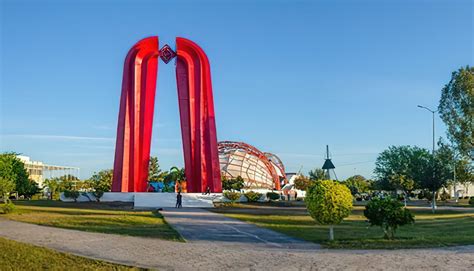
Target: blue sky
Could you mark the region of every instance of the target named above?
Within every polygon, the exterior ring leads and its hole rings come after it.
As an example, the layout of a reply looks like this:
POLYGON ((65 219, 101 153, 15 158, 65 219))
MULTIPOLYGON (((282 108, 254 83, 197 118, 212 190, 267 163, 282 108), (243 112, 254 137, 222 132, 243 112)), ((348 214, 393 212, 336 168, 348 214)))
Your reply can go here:
MULTIPOLYGON (((462 66, 473 65, 473 1, 463 1, 238 1, 18 1, 1 0, 1 79, 1 112, 0 151, 16 151, 47 163, 80 167, 82 177, 87 179, 93 171, 112 167, 113 162, 123 60, 129 48, 138 40, 146 36, 159 35, 161 45, 167 43, 174 47, 175 37, 182 36, 197 42, 207 53, 211 63, 217 124, 218 139, 243 141, 280 156, 289 171, 306 171, 323 165, 325 145, 329 143, 338 176, 344 178, 354 174, 371 177, 377 153, 391 145, 415 145, 431 148, 431 115, 415 105, 437 106, 441 88, 450 80, 451 72, 462 66)), ((173 165, 183 166, 174 65, 160 62, 159 68, 152 148, 152 155, 158 156, 162 167, 166 169, 173 165)), ((445 135, 445 128, 437 116, 437 136, 445 135)))

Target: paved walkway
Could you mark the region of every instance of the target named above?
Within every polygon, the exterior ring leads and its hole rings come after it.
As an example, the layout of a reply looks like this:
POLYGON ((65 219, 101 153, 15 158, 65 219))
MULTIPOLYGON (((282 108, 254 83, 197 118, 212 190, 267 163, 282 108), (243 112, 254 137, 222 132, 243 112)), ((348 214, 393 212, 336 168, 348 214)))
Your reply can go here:
POLYGON ((317 249, 321 247, 316 244, 296 239, 283 234, 235 219, 203 209, 193 208, 183 208, 179 209, 173 208, 165 208, 161 213, 169 224, 179 232, 186 241, 196 243, 211 242, 223 244, 238 245, 246 245, 250 244, 255 247, 264 248, 308 249, 317 249))
MULTIPOLYGON (((293 247, 274 245, 283 243, 287 244, 289 240, 278 236, 269 238, 260 236, 262 232, 221 219, 208 214, 205 219, 217 223, 224 220, 223 226, 228 225, 237 229, 228 231, 242 238, 224 238, 213 241, 204 238, 198 225, 182 230, 189 243, 167 241, 151 238, 134 237, 78 231, 48 227, 0 219, 0 237, 33 244, 79 255, 123 264, 167 270, 327 270, 474 270, 474 246, 439 249, 387 250, 326 250, 300 244, 293 247), (193 231, 203 236, 192 236, 193 231)), ((164 210, 166 217, 177 227, 184 226, 184 221, 193 216, 193 212, 164 210)), ((191 226, 206 223, 200 219, 191 221, 191 226)), ((214 230, 219 227, 210 221, 210 229, 214 230)), ((218 229, 219 234, 225 232, 218 229)), ((196 209, 196 213, 202 212, 196 209)))

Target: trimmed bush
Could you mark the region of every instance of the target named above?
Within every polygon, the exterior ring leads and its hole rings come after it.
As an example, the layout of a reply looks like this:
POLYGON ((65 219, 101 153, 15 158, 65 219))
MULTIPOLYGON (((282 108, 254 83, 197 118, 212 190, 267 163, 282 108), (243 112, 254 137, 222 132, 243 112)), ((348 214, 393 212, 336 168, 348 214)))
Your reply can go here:
POLYGON ((15 205, 12 203, 8 201, 6 203, 2 204, 0 204, 0 214, 6 214, 10 213, 15 210, 15 205))
POLYGON ((66 198, 70 198, 73 199, 76 203, 77 201, 77 199, 80 195, 79 191, 73 190, 66 190, 64 191, 64 195, 66 198))
POLYGON ((348 217, 350 215, 353 205, 353 198, 350 190, 346 185, 330 180, 325 180, 323 181, 313 182, 308 188, 305 200, 307 209, 313 219, 320 224, 325 225, 329 225, 329 239, 334 241, 334 233, 333 226, 342 222, 344 218, 348 217))
POLYGON ((469 202, 468 201, 469 205, 474 205, 474 196, 472 197, 470 197, 469 202))
POLYGON ((241 195, 241 193, 237 192, 236 192, 227 191, 223 193, 224 197, 231 201, 233 203, 234 203, 238 200, 240 199, 241 195))
POLYGON ((270 200, 279 200, 280 198, 280 194, 279 194, 275 192, 268 192, 266 195, 266 197, 270 200))
POLYGON ((383 229, 384 233, 384 237, 387 239, 393 239, 396 229, 401 226, 414 223, 414 216, 408 209, 403 207, 403 204, 396 199, 388 197, 383 199, 379 198, 375 198, 370 201, 366 206, 364 212, 365 217, 369 220, 369 223, 373 226, 379 226, 383 229))
POLYGON ((257 192, 251 191, 247 191, 249 192, 244 193, 244 196, 247 198, 248 202, 258 202, 262 196, 262 194, 257 192))

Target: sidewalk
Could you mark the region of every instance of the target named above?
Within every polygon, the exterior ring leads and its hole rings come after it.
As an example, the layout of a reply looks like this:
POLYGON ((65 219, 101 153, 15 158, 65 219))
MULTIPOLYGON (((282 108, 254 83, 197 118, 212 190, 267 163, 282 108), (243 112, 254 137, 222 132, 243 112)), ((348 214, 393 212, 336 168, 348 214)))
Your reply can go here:
POLYGON ((255 247, 268 248, 305 249, 317 249, 321 247, 316 244, 296 239, 274 231, 256 226, 245 222, 203 209, 195 208, 183 208, 179 209, 173 208, 165 208, 161 213, 169 224, 178 231, 185 240, 189 242, 217 242, 225 244, 240 245, 250 244, 255 247))

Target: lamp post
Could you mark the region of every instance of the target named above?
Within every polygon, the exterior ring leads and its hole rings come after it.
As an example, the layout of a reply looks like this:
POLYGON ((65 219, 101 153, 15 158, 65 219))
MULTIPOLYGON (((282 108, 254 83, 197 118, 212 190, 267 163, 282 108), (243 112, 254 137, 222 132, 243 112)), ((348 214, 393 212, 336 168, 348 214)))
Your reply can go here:
MULTIPOLYGON (((433 162, 434 164, 435 146, 435 113, 439 110, 433 110, 427 107, 419 105, 417 105, 417 107, 428 110, 428 111, 432 113, 432 136, 432 148, 433 162)), ((436 202, 436 192, 433 192, 432 206, 433 212, 434 214, 436 207, 437 209, 436 202)), ((433 179, 434 177, 434 170, 435 170, 433 166, 433 179)))
POLYGON ((417 107, 425 109, 432 113, 432 146, 432 153, 434 156, 435 148, 435 113, 439 110, 432 110, 429 108, 424 106, 418 105, 417 106, 417 107))

